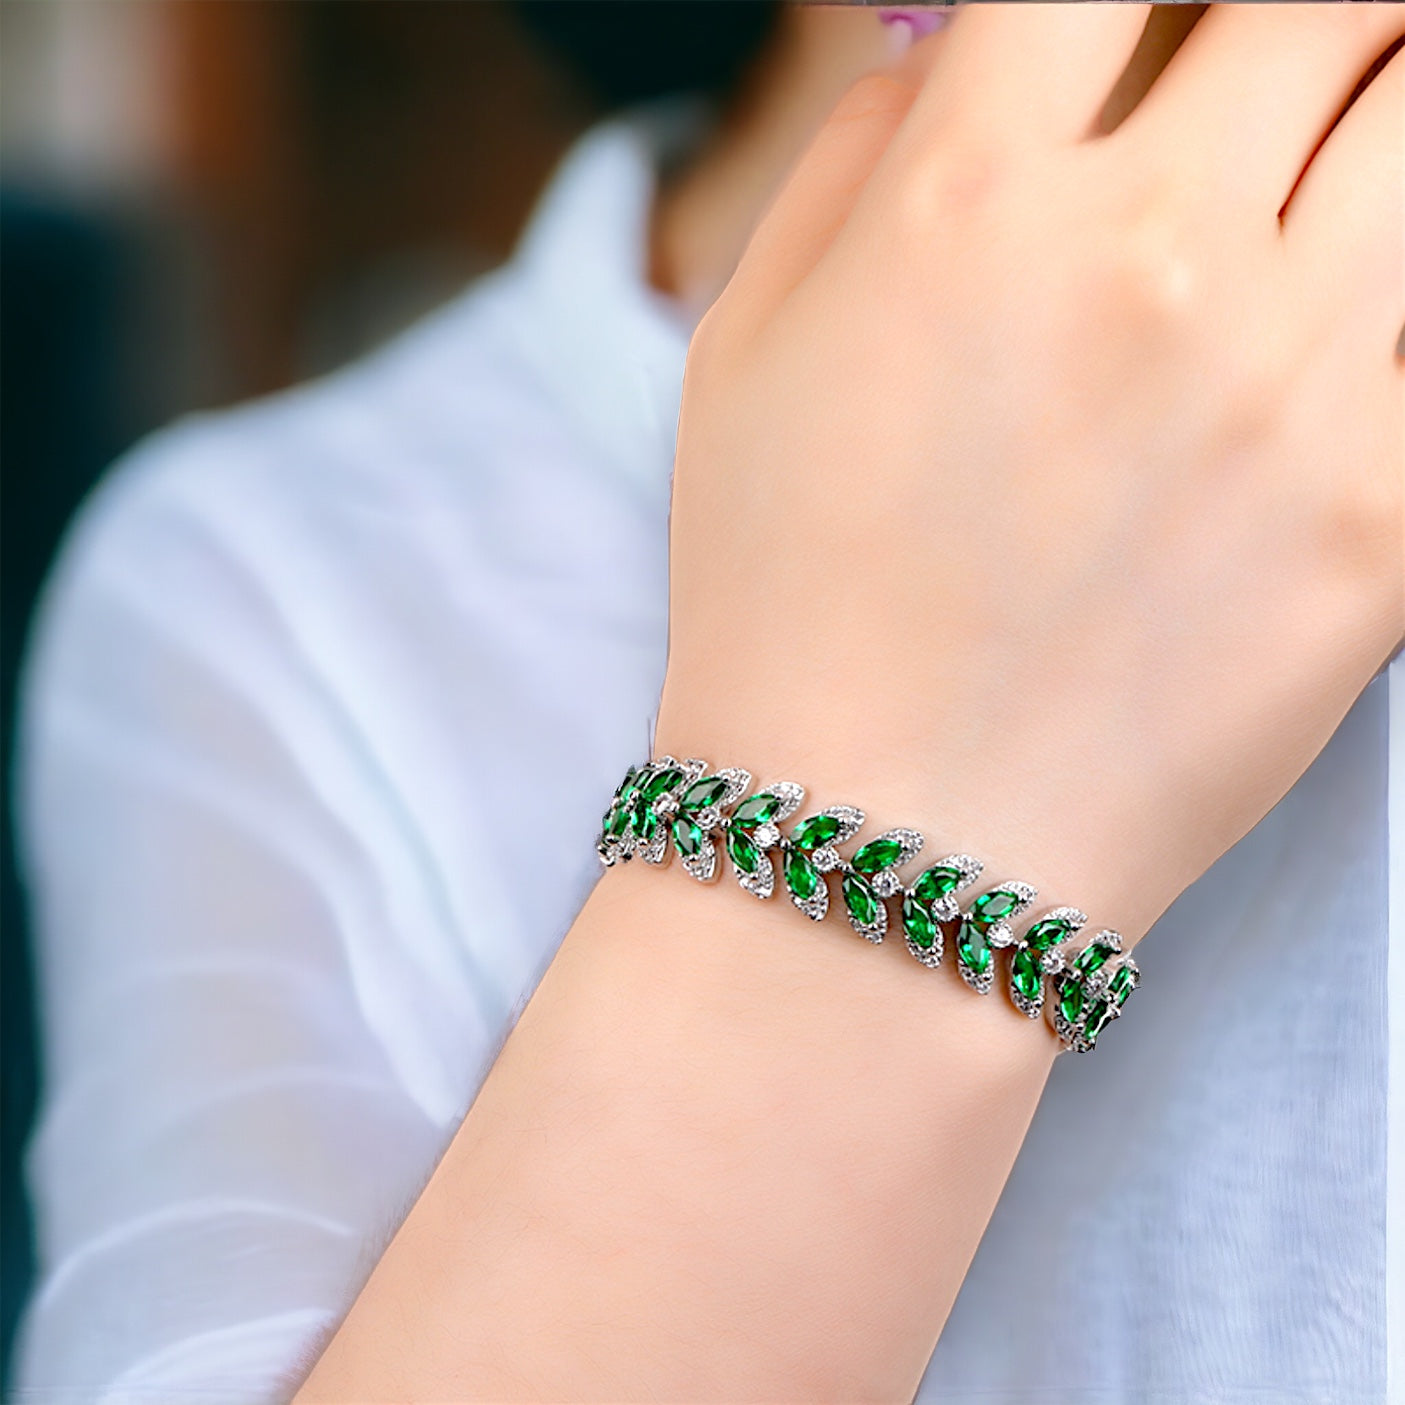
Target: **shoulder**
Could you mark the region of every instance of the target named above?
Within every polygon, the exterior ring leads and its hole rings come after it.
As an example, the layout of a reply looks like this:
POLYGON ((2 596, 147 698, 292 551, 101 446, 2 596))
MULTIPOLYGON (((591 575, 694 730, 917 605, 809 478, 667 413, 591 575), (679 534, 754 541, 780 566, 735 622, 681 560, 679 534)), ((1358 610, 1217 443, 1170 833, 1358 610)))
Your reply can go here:
POLYGON ((151 548, 153 531, 201 525, 216 535, 237 530, 249 517, 305 520, 355 503, 384 510, 413 502, 441 478, 482 476, 510 451, 510 440, 525 433, 548 429, 553 419, 551 395, 531 366, 515 355, 515 321, 529 293, 511 266, 485 277, 453 301, 376 351, 325 377, 234 407, 190 414, 148 436, 116 461, 80 513, 61 553, 61 576, 79 568, 90 556, 111 557, 151 548))
POLYGON ((509 264, 376 351, 333 374, 244 405, 187 416, 140 441, 112 466, 76 516, 40 604, 28 692, 41 691, 60 660, 109 630, 148 632, 176 615, 203 631, 218 627, 235 594, 258 597, 285 621, 374 572, 384 581, 402 556, 449 563, 452 553, 432 551, 433 538, 469 535, 500 482, 510 482, 525 453, 565 470, 580 453, 551 386, 520 348, 524 316, 534 292, 509 264))

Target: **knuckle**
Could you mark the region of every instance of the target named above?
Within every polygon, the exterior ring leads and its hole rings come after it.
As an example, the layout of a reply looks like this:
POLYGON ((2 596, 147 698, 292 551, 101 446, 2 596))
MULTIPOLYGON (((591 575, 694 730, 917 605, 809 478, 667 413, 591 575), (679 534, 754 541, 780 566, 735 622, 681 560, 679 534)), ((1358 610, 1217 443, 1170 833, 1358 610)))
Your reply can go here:
POLYGON ((1393 582, 1398 593, 1405 596, 1405 535, 1402 531, 1402 492, 1398 475, 1342 470, 1329 476, 1327 499, 1319 515, 1320 540, 1332 559, 1353 574, 1386 585, 1393 582))
POLYGON ((896 195, 894 216, 897 227, 922 242, 930 253, 932 236, 938 233, 975 232, 1000 220, 1011 185, 1010 157, 997 147, 960 143, 906 174, 896 195))
POLYGON ((1266 344, 1256 344, 1233 358, 1225 368, 1221 391, 1224 423, 1228 438, 1235 444, 1261 442, 1277 431, 1281 424, 1291 377, 1283 358, 1274 354, 1266 344))
POLYGON ((1099 261, 1095 276, 1102 290, 1102 302, 1119 321, 1172 330, 1192 321, 1203 303, 1204 284, 1200 261, 1173 223, 1159 219, 1143 219, 1121 233, 1099 261))

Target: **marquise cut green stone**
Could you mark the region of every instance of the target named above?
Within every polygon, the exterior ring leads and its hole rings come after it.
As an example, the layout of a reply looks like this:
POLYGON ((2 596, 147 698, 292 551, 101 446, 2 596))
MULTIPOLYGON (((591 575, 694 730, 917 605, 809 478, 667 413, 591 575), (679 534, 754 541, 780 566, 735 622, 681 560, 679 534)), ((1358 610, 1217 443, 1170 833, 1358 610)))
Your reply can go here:
POLYGON ((799 851, 793 849, 787 853, 784 868, 784 875, 788 886, 793 894, 802 901, 808 901, 814 897, 822 880, 818 871, 807 857, 799 851))
POLYGON ((1032 1003, 1041 1000, 1042 974, 1037 950, 1022 947, 1016 951, 1012 960, 1011 973, 1013 988, 1024 998, 1032 1003))
POLYGON ((1114 974, 1109 983, 1108 990, 1109 994, 1119 1006, 1124 1005, 1134 986, 1131 969, 1124 964, 1114 974))
POLYGON ((1067 920, 1059 918, 1045 918, 1033 924, 1024 935, 1023 944, 1035 951, 1043 952, 1057 945, 1069 935, 1071 925, 1067 920))
POLYGON ((841 828, 840 821, 832 816, 821 814, 809 818, 797 826, 792 835, 792 841, 796 848, 808 852, 827 844, 837 837, 841 828))
POLYGON ((690 819, 681 816, 673 821, 672 834, 675 846, 680 855, 689 858, 694 857, 700 852, 704 838, 702 829, 690 819))
POLYGON ((957 869, 948 865, 935 865, 927 870, 918 877, 913 886, 913 893, 919 901, 929 905, 934 903, 960 886, 963 874, 957 869))
POLYGON ((1112 946, 1099 942, 1095 942, 1089 946, 1074 963, 1071 969, 1080 978, 1085 978, 1098 970, 1115 953, 1112 946))
POLYGON ((641 838, 645 838, 653 832, 656 818, 645 799, 641 796, 636 796, 632 804, 630 812, 630 826, 635 836, 641 838))
POLYGON ((760 862, 759 852, 744 832, 730 828, 727 832, 727 846, 729 855, 738 869, 749 874, 756 872, 760 862))
POLYGON ((623 836, 629 826, 631 815, 630 808, 624 804, 618 804, 608 817, 605 829, 610 836, 618 838, 623 836))
POLYGON ((958 936, 958 954, 965 965, 974 973, 978 975, 983 974, 989 965, 992 957, 991 949, 987 943, 983 927, 978 923, 963 917, 958 936))
POLYGON ((677 784, 683 780, 683 772, 675 768, 665 768, 649 777, 643 784, 641 791, 643 798, 648 801, 656 799, 677 784))
POLYGON ((734 823, 748 828, 758 826, 769 821, 780 807, 780 798, 767 792, 760 792, 744 800, 739 804, 732 817, 734 823))
POLYGON ((847 873, 842 882, 842 894, 847 907, 854 919, 860 926, 872 927, 878 919, 879 901, 868 882, 863 878, 847 873))
POLYGON ((974 922, 984 927, 1010 916, 1019 905, 1019 897, 1009 890, 995 889, 977 898, 971 908, 971 917, 974 922))
POLYGON ((906 935, 913 945, 925 950, 932 948, 936 941, 937 931, 936 924, 924 905, 910 893, 904 896, 901 909, 901 920, 906 935))
POLYGON ((680 810, 691 813, 718 803, 727 789, 727 781, 720 777, 704 777, 694 782, 685 792, 680 801, 680 810))
POLYGON ((1071 1024, 1076 1022, 1082 1009, 1084 994, 1082 985, 1075 979, 1065 978, 1059 989, 1060 999, 1060 1011, 1064 1019, 1071 1024))
POLYGON ((1113 1018, 1113 1008, 1106 1000, 1100 1000, 1093 1003, 1088 1010, 1083 1035, 1090 1044, 1094 1043, 1101 1032, 1113 1018))
POLYGON ((899 860, 902 854, 902 846, 897 840, 879 838, 872 841, 861 847, 854 856, 852 865, 856 871, 864 873, 876 873, 890 867, 899 860))

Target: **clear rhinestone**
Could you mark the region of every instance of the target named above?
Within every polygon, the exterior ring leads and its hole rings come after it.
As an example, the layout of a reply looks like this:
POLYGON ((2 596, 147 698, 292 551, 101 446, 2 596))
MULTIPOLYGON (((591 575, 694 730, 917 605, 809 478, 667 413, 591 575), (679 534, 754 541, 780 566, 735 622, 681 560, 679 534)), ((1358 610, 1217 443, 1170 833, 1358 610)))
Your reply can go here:
POLYGON ((1004 921, 997 921, 988 928, 985 934, 988 945, 998 949, 1012 945, 1015 941, 1015 934, 1009 923, 1004 921))
POLYGON ((715 806, 708 806, 698 811, 695 817, 695 822, 705 831, 710 831, 718 828, 721 822, 721 815, 719 809, 715 806))
POLYGON ((768 850, 774 848, 780 841, 780 832, 774 824, 768 822, 757 827, 752 836, 754 844, 761 850, 768 850))
POLYGON ((954 894, 947 894, 933 904, 931 909, 934 919, 939 922, 952 921, 960 915, 959 903, 954 894))
POLYGON ((842 861, 837 851, 832 846, 821 846, 813 851, 810 857, 815 868, 822 873, 835 870, 839 867, 842 861))
POLYGON ((876 894, 880 897, 890 897, 901 891, 903 886, 897 874, 890 870, 877 873, 871 880, 871 886, 876 894))

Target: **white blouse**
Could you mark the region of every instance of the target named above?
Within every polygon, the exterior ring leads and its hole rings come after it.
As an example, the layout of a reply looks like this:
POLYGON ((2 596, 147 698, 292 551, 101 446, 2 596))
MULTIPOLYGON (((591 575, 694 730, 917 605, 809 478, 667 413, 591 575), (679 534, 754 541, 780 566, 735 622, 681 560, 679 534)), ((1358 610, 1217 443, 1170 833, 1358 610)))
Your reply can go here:
MULTIPOLYGON (((245 408, 187 419, 135 449, 86 507, 49 594, 25 695, 21 823, 36 910, 47 1082, 28 1169, 38 1220, 42 1277, 21 1329, 18 1401, 222 1405, 286 1399, 420 1190, 599 873, 594 842, 603 805, 627 764, 645 756, 665 663, 668 481, 689 324, 644 281, 655 128, 631 117, 587 133, 554 177, 512 262, 382 350, 340 373, 245 408)), ((1369 685, 1319 759, 1264 821, 1173 905, 1138 951, 1145 987, 1094 1056, 1061 1058, 917 1397, 977 1405, 1373 1404, 1388 1399, 1388 1285, 1396 1324, 1395 1390, 1404 1391, 1401 1138, 1405 1120, 1405 657, 1369 685), (1396 837, 1387 845, 1387 754, 1391 734, 1396 837)))

